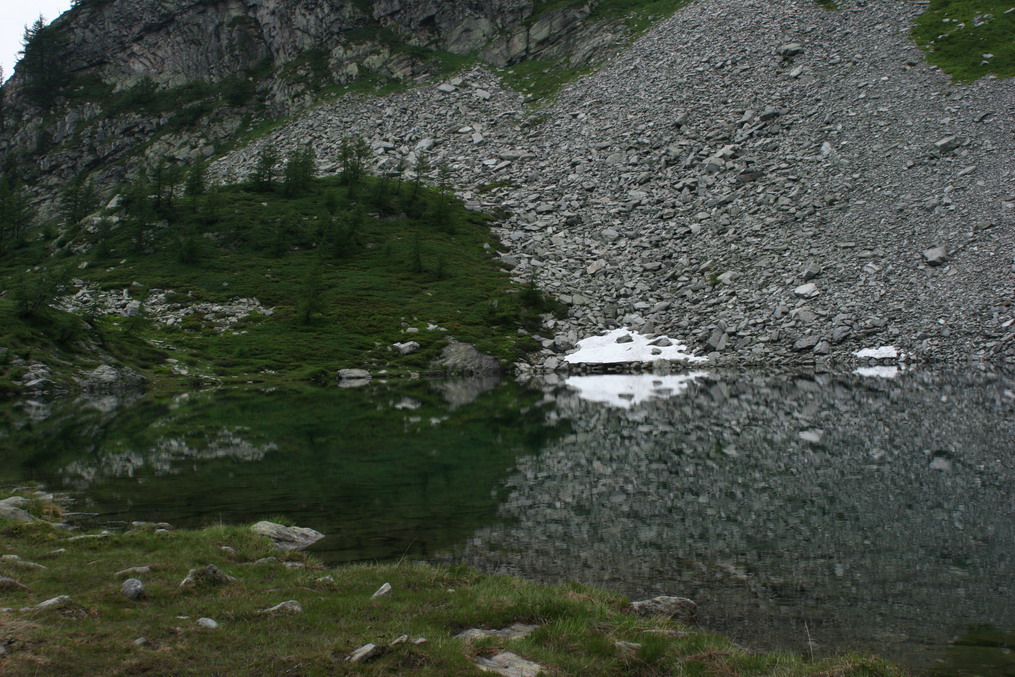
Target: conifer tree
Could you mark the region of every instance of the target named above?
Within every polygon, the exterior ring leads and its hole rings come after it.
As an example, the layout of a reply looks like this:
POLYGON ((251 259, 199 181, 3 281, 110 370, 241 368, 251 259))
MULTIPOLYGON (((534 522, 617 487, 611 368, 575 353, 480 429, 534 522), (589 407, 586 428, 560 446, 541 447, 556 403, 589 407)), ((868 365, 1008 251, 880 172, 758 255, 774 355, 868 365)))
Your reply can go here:
POLYGON ((24 92, 31 101, 41 108, 47 109, 53 106, 57 97, 61 95, 70 82, 71 78, 62 52, 65 46, 65 38, 56 27, 47 24, 41 15, 30 27, 26 26, 23 37, 23 48, 20 53, 22 57, 17 70, 25 76, 24 92))

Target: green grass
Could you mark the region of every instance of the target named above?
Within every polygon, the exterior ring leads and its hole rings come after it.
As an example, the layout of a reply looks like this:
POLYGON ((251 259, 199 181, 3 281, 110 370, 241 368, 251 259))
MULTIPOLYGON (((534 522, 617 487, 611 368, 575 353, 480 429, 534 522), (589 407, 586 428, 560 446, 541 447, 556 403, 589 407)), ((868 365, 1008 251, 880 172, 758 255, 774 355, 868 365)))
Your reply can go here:
POLYGON ((544 586, 509 577, 488 577, 466 567, 441 567, 405 562, 388 565, 354 565, 327 570, 303 553, 279 553, 246 528, 215 526, 201 530, 158 532, 150 526, 94 539, 68 541, 69 534, 44 523, 0 523, 0 550, 21 560, 0 559, 0 575, 13 577, 29 589, 0 592, 3 606, 29 610, 0 613, 0 636, 9 651, 0 661, 4 675, 174 674, 431 675, 479 675, 468 657, 509 650, 541 664, 555 675, 812 675, 899 675, 903 672, 875 658, 848 656, 812 662, 792 654, 750 654, 718 636, 684 628, 669 620, 640 618, 624 613, 626 599, 582 584, 544 586), (469 645, 453 636, 468 627, 500 628, 517 621, 541 626, 523 640, 484 639, 469 645), (183 591, 178 585, 190 569, 210 564, 237 578, 234 584, 183 591), (140 574, 150 598, 136 603, 121 596, 119 569, 149 565, 151 572, 140 574), (352 665, 343 659, 364 643, 384 646, 402 634, 427 641, 397 645, 370 662, 352 665), (300 602, 304 613, 279 616, 259 614, 260 610, 290 599, 300 602), (69 593, 69 603, 51 610, 31 610, 38 602, 69 593), (197 617, 212 617, 221 627, 208 631, 195 625, 197 617), (387 581, 394 588, 390 596, 372 600, 372 593, 387 581), (281 562, 254 564, 265 556, 299 564, 302 568, 286 568, 281 562), (633 652, 616 646, 619 640, 641 644, 633 652), (140 636, 150 641, 147 647, 133 644, 140 636), (18 564, 25 561, 41 564, 45 569, 18 564))
POLYGON ((925 51, 928 62, 937 66, 959 81, 971 81, 991 73, 1002 78, 1015 76, 1015 13, 1009 0, 931 0, 927 10, 917 18, 912 33, 915 42, 925 51), (984 54, 992 54, 993 58, 984 58, 984 54))
POLYGON ((0 260, 0 285, 13 287, 29 267, 59 268, 103 290, 127 289, 136 298, 140 287, 173 290, 181 303, 217 302, 253 297, 275 310, 270 317, 251 317, 222 333, 199 316, 191 316, 181 327, 169 328, 155 322, 109 316, 91 318, 91 331, 83 332, 80 320, 48 309, 31 318, 18 317, 11 302, 1 299, 0 344, 17 353, 51 348, 88 358, 81 334, 127 362, 170 378, 169 366, 159 364, 167 350, 192 372, 224 380, 250 380, 270 371, 294 379, 329 378, 338 368, 359 367, 402 373, 425 370, 450 335, 510 363, 536 344, 516 331, 519 327, 538 328, 538 314, 553 307, 510 282, 493 255, 499 246, 489 229, 486 216, 466 211, 461 204, 429 188, 371 178, 353 195, 336 179, 316 179, 307 194, 288 198, 277 192, 256 193, 237 186, 223 188, 216 198, 179 199, 169 219, 151 223, 143 251, 125 218, 111 228, 101 246, 99 233, 73 227, 58 238, 64 246, 52 254, 37 232, 30 244, 0 260), (403 356, 388 349, 390 344, 411 339, 423 346, 417 354, 403 356), (355 234, 342 241, 345 220, 358 212, 362 222, 355 234), (305 310, 309 299, 315 302, 308 316, 305 310))

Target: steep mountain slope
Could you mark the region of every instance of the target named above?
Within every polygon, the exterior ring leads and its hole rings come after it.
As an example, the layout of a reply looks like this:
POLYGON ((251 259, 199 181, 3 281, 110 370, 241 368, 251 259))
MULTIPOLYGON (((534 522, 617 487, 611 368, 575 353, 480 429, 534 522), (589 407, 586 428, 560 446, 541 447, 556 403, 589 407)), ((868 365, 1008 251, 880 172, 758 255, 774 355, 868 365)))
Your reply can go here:
MULTIPOLYGON (((6 93, 7 127, 0 140, 5 167, 24 175, 44 203, 83 171, 107 190, 145 163, 215 160, 211 173, 225 182, 249 177, 268 143, 286 151, 309 144, 324 175, 338 172, 341 140, 354 133, 370 141, 375 172, 410 179, 422 153, 432 168, 446 162, 457 193, 473 207, 501 214, 502 261, 519 281, 534 280, 570 307, 566 318, 546 318, 537 365, 554 370, 579 339, 618 326, 674 336, 721 362, 834 361, 866 346, 893 345, 912 358, 1015 361, 1015 169, 1015 82, 990 76, 960 84, 926 62, 909 34, 920 7, 883 0, 843 2, 832 12, 809 0, 701 0, 676 11, 627 48, 614 51, 605 67, 565 87, 553 101, 537 109, 504 84, 511 75, 496 66, 533 58, 513 73, 543 79, 542 67, 566 60, 570 69, 604 57, 628 30, 612 0, 590 3, 525 1, 468 3, 265 0, 85 0, 57 22, 71 82, 48 109, 31 100, 20 69, 6 93), (268 134, 263 123, 274 115, 277 128, 268 134)), ((637 2, 642 9, 676 2, 637 2)))
MULTIPOLYGON (((970 84, 954 83, 936 68, 925 64, 908 35, 917 7, 891 2, 845 3, 839 11, 827 11, 809 2, 702 0, 665 20, 599 72, 568 86, 554 103, 527 118, 520 98, 481 70, 464 78, 379 99, 343 100, 316 108, 269 138, 284 145, 310 141, 326 168, 342 136, 355 129, 371 140, 383 169, 423 148, 450 163, 461 195, 483 207, 508 211, 500 232, 518 277, 531 277, 572 307, 568 319, 548 322, 544 365, 552 368, 577 339, 614 325, 670 333, 717 357, 764 363, 776 359, 829 359, 867 346, 894 345, 917 359, 1015 359, 1015 247, 1014 82, 989 77, 970 84)), ((220 171, 244 173, 253 161, 257 145, 221 160, 220 171)))

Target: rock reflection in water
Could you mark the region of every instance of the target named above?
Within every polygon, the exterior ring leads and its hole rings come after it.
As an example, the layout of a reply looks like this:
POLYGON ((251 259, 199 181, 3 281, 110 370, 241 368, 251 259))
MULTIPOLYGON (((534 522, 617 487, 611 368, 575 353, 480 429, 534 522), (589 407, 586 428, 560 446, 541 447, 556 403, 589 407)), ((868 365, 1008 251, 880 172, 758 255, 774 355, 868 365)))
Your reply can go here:
POLYGON ((672 399, 648 398, 627 409, 589 400, 562 384, 552 389, 558 416, 569 419, 575 433, 549 444, 540 455, 524 459, 508 483, 510 494, 500 508, 501 524, 483 528, 455 555, 488 571, 509 572, 544 580, 575 579, 607 585, 635 596, 678 594, 696 599, 702 625, 728 634, 753 647, 807 651, 808 632, 820 651, 869 648, 914 665, 929 665, 951 637, 971 625, 988 622, 1004 628, 1015 624, 1010 582, 1015 579, 1015 511, 1013 501, 1013 380, 984 374, 922 374, 915 371, 889 380, 844 376, 772 377, 749 375, 700 377, 672 399))

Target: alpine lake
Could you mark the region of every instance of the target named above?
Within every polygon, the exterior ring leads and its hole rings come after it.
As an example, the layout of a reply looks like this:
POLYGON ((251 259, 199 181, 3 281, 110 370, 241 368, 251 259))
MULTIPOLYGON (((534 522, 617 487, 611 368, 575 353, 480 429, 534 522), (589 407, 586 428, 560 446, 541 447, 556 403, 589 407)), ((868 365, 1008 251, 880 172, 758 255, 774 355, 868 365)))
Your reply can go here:
POLYGON ((537 385, 487 380, 374 382, 362 388, 212 389, 162 397, 0 402, 0 485, 34 482, 74 497, 72 521, 116 527, 134 520, 163 521, 180 528, 277 518, 327 534, 311 551, 328 563, 410 559, 468 563, 490 573, 508 573, 539 581, 576 580, 603 586, 639 599, 664 594, 686 596, 698 602, 698 624, 750 647, 822 655, 849 650, 872 651, 929 675, 1015 675, 1015 374, 986 371, 882 368, 853 373, 691 371, 672 375, 550 377, 537 385))

